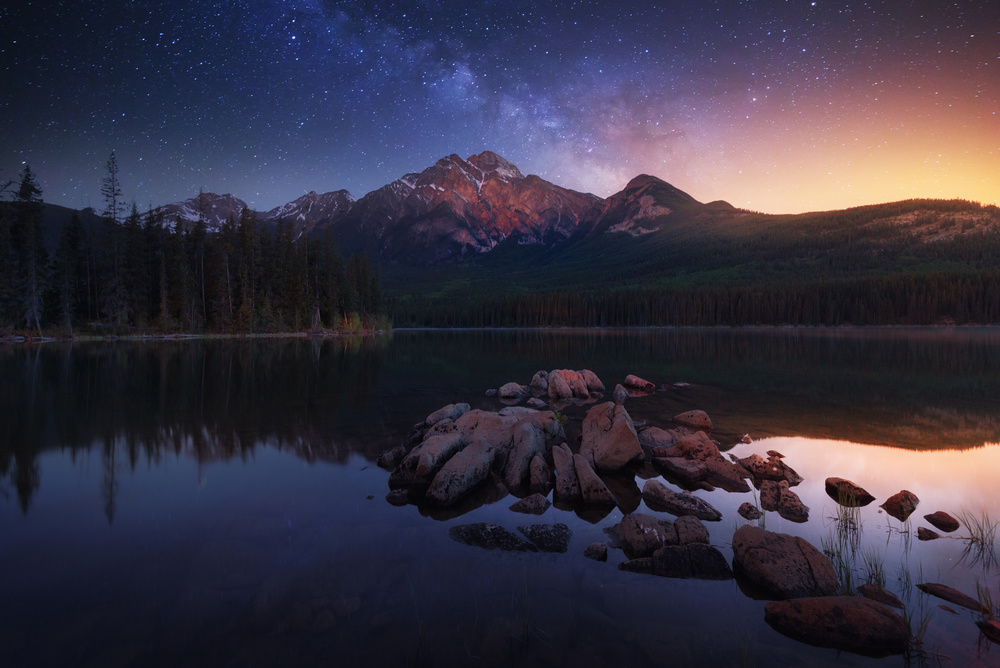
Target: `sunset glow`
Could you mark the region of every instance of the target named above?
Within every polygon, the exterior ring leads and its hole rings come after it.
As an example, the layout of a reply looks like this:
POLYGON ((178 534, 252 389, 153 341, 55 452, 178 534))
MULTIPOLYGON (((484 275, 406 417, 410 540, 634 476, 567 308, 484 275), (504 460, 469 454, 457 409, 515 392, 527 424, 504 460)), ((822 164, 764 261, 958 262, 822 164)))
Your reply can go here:
POLYGON ((481 6, 437 1, 396 3, 264 0, 260 2, 142 4, 138 3, 20 3, 2 10, 0 124, 5 130, 0 159, 0 179, 12 180, 26 163, 38 174, 46 200, 73 207, 98 206, 102 166, 113 149, 119 157, 125 191, 143 207, 187 199, 201 190, 236 195, 262 211, 307 193, 347 189, 357 197, 453 152, 465 156, 489 149, 554 183, 607 197, 641 172, 656 175, 704 202, 722 198, 737 206, 774 213, 822 210, 917 197, 960 198, 996 204, 1000 191, 1000 9, 995 2, 813 2, 751 3, 729 0, 701 3, 491 2, 481 6))

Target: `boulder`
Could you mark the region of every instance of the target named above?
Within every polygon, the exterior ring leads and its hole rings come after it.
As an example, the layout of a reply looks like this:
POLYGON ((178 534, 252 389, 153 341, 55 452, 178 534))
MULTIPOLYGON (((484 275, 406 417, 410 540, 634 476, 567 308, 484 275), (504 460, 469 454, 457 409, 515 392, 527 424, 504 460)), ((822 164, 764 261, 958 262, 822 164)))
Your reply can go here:
POLYGON ((649 515, 638 513, 633 513, 624 516, 617 526, 610 527, 607 531, 614 540, 616 547, 620 547, 630 559, 645 557, 650 557, 656 550, 665 545, 678 545, 677 533, 672 522, 649 515))
POLYGON ((584 551, 584 557, 597 561, 606 562, 608 554, 607 544, 602 542, 596 542, 589 545, 584 551))
POLYGON ((742 493, 750 491, 750 487, 745 480, 750 475, 745 469, 723 457, 715 443, 704 433, 700 431, 695 433, 681 436, 672 447, 666 449, 666 456, 671 457, 678 456, 701 463, 707 471, 703 480, 723 488, 730 492, 742 493))
POLYGON ((406 466, 407 460, 415 458, 416 462, 414 468, 412 485, 428 486, 435 476, 448 460, 465 447, 465 443, 457 432, 431 436, 418 446, 412 450, 404 461, 402 466, 406 466))
POLYGON ((994 643, 1000 644, 1000 622, 994 619, 976 621, 976 625, 987 639, 994 643))
POLYGON ((652 557, 643 557, 628 560, 618 564, 618 569, 623 571, 644 574, 653 574, 654 570, 654 565, 652 557))
POLYGON ((868 505, 876 498, 863 488, 851 481, 837 477, 831 477, 826 479, 825 484, 825 489, 828 496, 842 506, 847 507, 862 507, 868 505))
POLYGON ((674 578, 689 578, 711 580, 732 580, 733 573, 724 556, 715 548, 706 544, 694 543, 689 545, 669 545, 658 548, 652 556, 652 573, 659 576, 674 578))
POLYGON ((490 388, 492 389, 487 389, 484 394, 487 397, 497 397, 498 395, 498 389, 494 388, 490 388))
POLYGON ((762 510, 772 512, 777 511, 780 499, 780 489, 777 482, 772 480, 766 480, 761 483, 760 490, 760 505, 762 510))
POLYGON ((895 594, 881 586, 871 583, 866 583, 857 587, 857 591, 860 595, 888 606, 903 609, 904 606, 901 600, 895 594))
POLYGON ((880 507, 884 509, 889 515, 901 522, 905 522, 914 511, 919 503, 917 496, 908 490, 902 490, 887 499, 880 507))
POLYGON ((959 521, 944 511, 937 511, 933 513, 925 515, 924 519, 938 529, 947 533, 955 532, 960 526, 959 521))
POLYGON ((579 482, 581 496, 584 503, 594 505, 616 506, 616 502, 610 491, 591 466, 588 459, 582 455, 576 453, 573 458, 577 478, 579 482))
POLYGON ((579 370, 579 373, 582 377, 587 388, 590 393, 603 393, 606 389, 604 384, 595 373, 588 369, 579 370))
POLYGON ((537 551, 536 547, 504 528, 497 525, 486 523, 478 523, 454 526, 449 531, 450 537, 457 542, 490 550, 497 549, 505 551, 537 551))
POLYGON ((656 388, 655 384, 648 381, 637 376, 629 374, 626 377, 623 384, 626 388, 637 390, 642 392, 651 393, 655 392, 656 388))
POLYGON ((548 392, 550 400, 557 400, 574 398, 586 400, 591 396, 584 376, 576 371, 564 369, 549 371, 548 378, 548 392))
POLYGON ((546 407, 546 404, 543 400, 533 397, 526 401, 526 406, 532 408, 538 409, 542 409, 546 407))
POLYGON ((530 393, 530 387, 511 382, 500 387, 498 391, 498 398, 510 400, 519 400, 530 393))
POLYGON ((812 596, 829 596, 836 593, 838 586, 836 571, 828 558, 803 538, 769 531, 748 524, 740 527, 733 535, 734 568, 768 597, 776 599, 785 599, 812 596))
POLYGON ((762 512, 754 505, 748 502, 743 502, 738 509, 738 514, 747 520, 752 521, 756 520, 762 517, 762 512))
POLYGON ((696 543, 709 544, 709 532, 702 522, 697 518, 690 515, 685 515, 677 518, 673 523, 678 539, 679 545, 687 545, 696 543))
POLYGON ((654 479, 650 479, 645 482, 642 492, 642 498, 651 509, 661 512, 667 512, 679 516, 693 516, 701 520, 718 521, 722 519, 722 514, 707 502, 688 493, 677 493, 669 489, 662 483, 654 479))
POLYGON ((918 527, 917 534, 918 540, 923 541, 927 541, 934 540, 940 538, 940 534, 932 530, 928 529, 924 527, 918 527))
POLYGON ((529 469, 529 487, 530 491, 538 493, 547 494, 552 487, 552 472, 545 458, 540 454, 536 454, 531 461, 529 469))
POLYGON ((540 393, 548 393, 548 372, 544 370, 539 370, 534 374, 528 386, 534 391, 540 393))
POLYGON ((583 421, 581 453, 593 462, 594 467, 599 470, 618 470, 633 462, 641 462, 644 455, 630 416, 624 407, 611 402, 606 402, 592 407, 583 421))
POLYGON ((441 408, 427 416, 424 423, 428 426, 432 426, 443 419, 456 420, 466 412, 470 410, 470 405, 467 403, 453 403, 441 408))
POLYGON ((680 435, 676 430, 666 430, 656 427, 648 427, 638 432, 638 437, 641 445, 651 448, 669 448, 675 444, 680 435))
POLYGON ((521 513, 539 515, 543 514, 551 505, 547 498, 540 494, 533 494, 516 502, 510 506, 510 510, 521 513))
POLYGON ((803 478, 783 461, 783 457, 770 455, 767 460, 758 454, 753 454, 737 461, 755 480, 760 481, 768 480, 779 481, 785 480, 792 486, 800 484, 803 478))
POLYGON ((427 490, 426 497, 428 502, 443 506, 451 505, 470 492, 490 475, 497 452, 496 448, 483 441, 478 441, 466 447, 450 459, 435 476, 427 490))
POLYGON ((711 432, 713 428, 712 422, 707 414, 701 410, 690 410, 674 416, 673 421, 678 424, 699 431, 711 432))
POLYGON ((765 605, 765 621, 778 632, 795 640, 819 647, 824 647, 874 657, 881 657, 904 653, 908 648, 909 628, 901 616, 880 603, 862 597, 848 596, 823 596, 771 602, 765 605))
POLYGON ((567 445, 564 443, 552 449, 555 471, 555 486, 554 499, 570 503, 578 502, 582 500, 581 490, 573 459, 573 454, 567 445))
POLYGON ((529 476, 531 461, 538 455, 546 455, 548 451, 550 434, 545 430, 544 423, 534 420, 523 420, 514 425, 512 432, 512 440, 511 447, 507 455, 502 477, 509 490, 515 490, 525 485, 529 476))
POLYGON ((564 524, 558 524, 542 524, 518 527, 519 531, 525 536, 542 552, 559 553, 567 553, 572 531, 564 524))
POLYGON ((617 384, 613 392, 612 397, 616 404, 622 404, 629 396, 628 392, 621 384, 617 384))
POLYGON ((380 468, 391 471, 399 465, 408 453, 407 449, 403 445, 398 445, 381 453, 377 459, 377 464, 380 468))
POLYGON ((796 493, 790 490, 788 481, 782 480, 778 482, 779 494, 779 498, 777 510, 779 516, 791 522, 802 523, 808 521, 809 509, 800 499, 796 493))
POLYGON ((992 612, 977 600, 949 586, 938 583, 925 583, 916 585, 921 591, 959 606, 964 607, 979 613, 988 615, 992 612))
POLYGON ((409 502, 409 497, 407 489, 393 489, 386 496, 386 501, 392 505, 399 507, 407 505, 409 502))

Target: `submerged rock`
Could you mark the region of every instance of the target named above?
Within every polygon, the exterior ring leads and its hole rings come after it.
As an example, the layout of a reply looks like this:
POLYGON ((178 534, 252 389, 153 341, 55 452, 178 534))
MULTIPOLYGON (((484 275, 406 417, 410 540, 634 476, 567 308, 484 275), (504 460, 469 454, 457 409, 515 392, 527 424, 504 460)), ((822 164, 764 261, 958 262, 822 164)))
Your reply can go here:
POLYGON ((607 544, 602 542, 596 542, 589 545, 584 551, 584 556, 587 558, 603 562, 607 562, 608 553, 607 544))
POLYGON ((983 636, 994 643, 1000 644, 1000 622, 994 619, 975 621, 983 636))
POLYGON ((534 545, 525 541, 506 529, 497 525, 486 523, 477 523, 454 526, 449 530, 449 534, 452 539, 467 545, 484 548, 489 550, 498 549, 505 551, 534 551, 538 549, 534 545))
POLYGON ((918 540, 924 541, 928 541, 933 540, 940 538, 940 534, 932 530, 928 529, 924 527, 919 527, 917 531, 917 536, 918 540))
POLYGON ((498 391, 498 396, 502 399, 515 400, 519 400, 530 393, 530 387, 511 382, 500 387, 498 391))
POLYGON ((880 507, 884 509, 889 515, 901 522, 905 522, 914 511, 919 503, 919 500, 915 494, 907 490, 902 490, 887 499, 880 507))
POLYGON ((836 571, 828 558, 803 538, 767 531, 752 525, 743 525, 733 534, 734 568, 768 597, 778 599, 785 599, 809 596, 829 596, 837 592, 838 584, 836 571))
POLYGON ((765 621, 778 632, 800 642, 873 657, 881 657, 903 653, 908 647, 909 629, 902 617, 884 605, 863 597, 847 596, 823 596, 771 602, 765 605, 765 621))
POLYGON ((625 379, 623 385, 627 388, 648 393, 654 393, 657 387, 653 383, 630 373, 625 379))
POLYGON ((881 586, 871 583, 867 583, 858 586, 857 589, 858 594, 875 601, 902 610, 904 606, 901 600, 895 594, 881 586))
POLYGON ((652 557, 652 574, 664 577, 676 578, 714 580, 728 580, 733 578, 732 570, 722 553, 712 546, 702 543, 694 543, 686 545, 670 545, 658 548, 652 557))
POLYGON ((662 483, 655 479, 651 479, 646 481, 642 490, 642 498, 651 509, 662 512, 666 512, 679 516, 692 516, 702 520, 711 521, 719 521, 722 517, 721 513, 707 502, 688 493, 678 493, 669 489, 662 483))
POLYGON ((615 546, 621 548, 630 559, 645 557, 650 557, 656 550, 665 545, 678 545, 678 538, 676 530, 672 522, 649 515, 640 513, 633 513, 624 516, 618 524, 605 530, 614 540, 615 546))
POLYGON ((825 490, 828 496, 842 506, 847 507, 862 507, 866 506, 876 499, 876 498, 863 488, 852 481, 837 477, 831 477, 826 479, 825 484, 825 490))
POLYGON ((542 524, 518 527, 519 531, 525 536, 542 552, 559 553, 564 553, 568 551, 569 541, 572 535, 571 530, 564 524, 542 524))

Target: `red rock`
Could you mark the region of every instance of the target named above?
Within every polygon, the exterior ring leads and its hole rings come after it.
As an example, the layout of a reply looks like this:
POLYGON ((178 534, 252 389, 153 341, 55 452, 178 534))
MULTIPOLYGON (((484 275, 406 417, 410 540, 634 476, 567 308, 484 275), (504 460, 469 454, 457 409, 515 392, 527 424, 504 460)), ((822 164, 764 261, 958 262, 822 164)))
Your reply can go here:
POLYGON ((905 522, 914 511, 919 503, 919 500, 915 494, 907 490, 903 490, 888 498, 880 507, 884 509, 888 514, 901 522, 905 522))
POLYGON ((631 419, 624 406, 609 402, 593 406, 588 412, 583 422, 581 454, 592 460, 595 468, 599 470, 618 470, 633 462, 641 462, 644 455, 631 419))
POLYGON ((837 477, 831 477, 826 479, 825 484, 825 490, 829 497, 843 506, 848 507, 862 507, 868 505, 876 498, 860 486, 848 480, 837 477))
POLYGON ((947 533, 955 532, 960 526, 959 521, 944 511, 936 511, 923 517, 936 528, 947 533))
POLYGON ((905 652, 908 646, 909 629, 901 616, 880 603, 862 597, 850 596, 822 596, 771 602, 765 605, 765 620, 772 628, 789 637, 808 644, 875 657, 882 657, 905 652))

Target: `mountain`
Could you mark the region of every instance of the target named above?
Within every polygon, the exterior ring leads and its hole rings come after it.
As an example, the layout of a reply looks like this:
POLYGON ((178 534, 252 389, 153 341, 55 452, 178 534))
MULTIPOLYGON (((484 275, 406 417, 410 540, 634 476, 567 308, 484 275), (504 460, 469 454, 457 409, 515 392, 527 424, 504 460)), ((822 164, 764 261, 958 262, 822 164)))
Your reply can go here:
POLYGON ((179 224, 188 229, 194 225, 199 219, 203 219, 208 230, 215 231, 219 230, 228 217, 232 216, 234 220, 238 220, 242 212, 248 206, 245 202, 229 194, 219 195, 212 193, 201 193, 196 197, 180 202, 159 207, 153 211, 162 217, 164 225, 174 227, 179 224))
POLYGON ((344 217, 333 222, 334 234, 342 248, 362 247, 386 261, 425 264, 488 252, 504 242, 550 245, 571 236, 589 211, 601 202, 600 198, 559 187, 533 175, 524 176, 516 166, 495 153, 487 151, 464 160, 453 153, 422 172, 409 174, 361 198, 344 217))
POLYGON ((312 191, 293 201, 259 215, 263 222, 269 225, 277 225, 279 220, 292 225, 294 237, 310 232, 319 225, 325 225, 344 216, 354 204, 354 199, 346 189, 320 194, 312 191))

